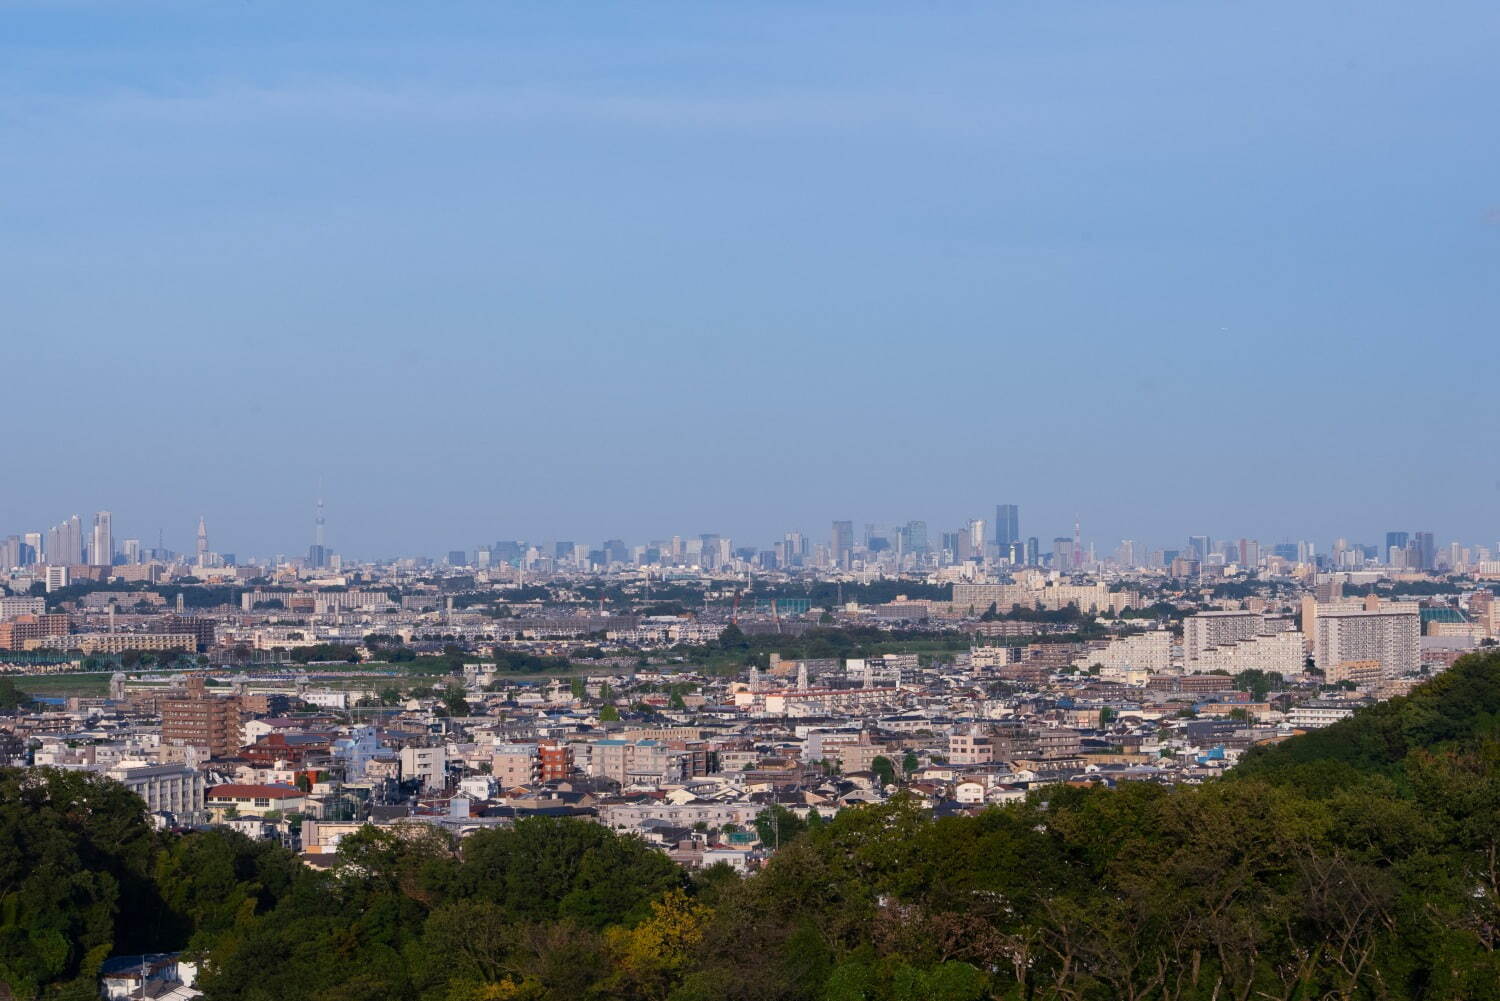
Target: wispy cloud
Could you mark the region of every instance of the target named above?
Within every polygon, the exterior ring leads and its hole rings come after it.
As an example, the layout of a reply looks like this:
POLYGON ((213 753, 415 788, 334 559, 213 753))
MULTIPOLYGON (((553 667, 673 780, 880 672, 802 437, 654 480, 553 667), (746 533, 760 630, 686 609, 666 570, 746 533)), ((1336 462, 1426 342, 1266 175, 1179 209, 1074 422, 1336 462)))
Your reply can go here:
POLYGON ((1048 120, 1047 110, 1035 104, 934 100, 899 92, 780 91, 754 94, 690 95, 640 92, 588 93, 524 86, 477 89, 436 88, 425 85, 377 86, 332 80, 285 86, 240 86, 177 92, 119 90, 79 95, 17 95, 0 98, 0 118, 36 124, 79 120, 125 124, 215 127, 230 124, 331 122, 357 125, 374 123, 479 125, 488 123, 600 125, 642 129, 743 132, 881 130, 911 133, 985 134, 1040 125, 1048 120))

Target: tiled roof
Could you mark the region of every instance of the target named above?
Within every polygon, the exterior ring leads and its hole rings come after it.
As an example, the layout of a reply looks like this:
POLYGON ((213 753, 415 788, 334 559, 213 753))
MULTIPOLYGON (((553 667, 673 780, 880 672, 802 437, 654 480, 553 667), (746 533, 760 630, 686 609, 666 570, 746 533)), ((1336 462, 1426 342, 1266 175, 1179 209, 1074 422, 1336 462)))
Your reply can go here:
POLYGON ((305 795, 301 790, 293 786, 282 785, 225 784, 211 787, 206 794, 208 799, 245 798, 263 798, 278 799, 299 798, 305 795))

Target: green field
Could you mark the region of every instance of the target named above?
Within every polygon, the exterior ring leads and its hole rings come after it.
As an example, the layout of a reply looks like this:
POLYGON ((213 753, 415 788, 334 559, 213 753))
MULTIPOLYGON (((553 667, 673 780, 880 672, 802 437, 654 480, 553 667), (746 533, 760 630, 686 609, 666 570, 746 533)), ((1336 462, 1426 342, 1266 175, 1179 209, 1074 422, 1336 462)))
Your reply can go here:
POLYGON ((7 675, 19 689, 36 696, 68 696, 72 695, 96 697, 107 695, 109 680, 113 672, 74 673, 26 676, 18 675, 7 675))

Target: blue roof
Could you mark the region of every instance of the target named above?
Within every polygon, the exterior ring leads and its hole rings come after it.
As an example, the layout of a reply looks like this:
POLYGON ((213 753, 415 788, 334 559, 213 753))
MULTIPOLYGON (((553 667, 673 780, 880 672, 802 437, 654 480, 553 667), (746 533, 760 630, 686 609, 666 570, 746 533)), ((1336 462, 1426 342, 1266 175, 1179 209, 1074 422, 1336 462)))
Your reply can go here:
POLYGON ((105 977, 139 972, 143 964, 151 968, 176 962, 180 953, 155 953, 112 957, 100 965, 99 976, 105 977))

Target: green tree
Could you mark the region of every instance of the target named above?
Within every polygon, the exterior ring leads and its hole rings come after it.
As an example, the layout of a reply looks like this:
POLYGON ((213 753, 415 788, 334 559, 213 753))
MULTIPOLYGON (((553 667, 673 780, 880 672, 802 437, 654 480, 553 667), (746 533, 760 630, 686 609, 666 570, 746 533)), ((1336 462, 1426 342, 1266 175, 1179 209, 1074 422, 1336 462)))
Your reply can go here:
POLYGON ((871 768, 881 786, 888 786, 896 783, 896 768, 891 759, 883 755, 878 755, 872 759, 871 768))
POLYGON ((754 824, 758 837, 763 844, 774 849, 786 844, 804 831, 807 825, 799 816, 780 804, 773 804, 757 814, 754 824))
POLYGON ((28 709, 34 705, 34 701, 28 694, 17 687, 11 679, 0 677, 0 712, 15 712, 19 710, 28 709))
POLYGON ((450 684, 444 688, 441 698, 450 716, 466 716, 470 713, 465 690, 462 685, 450 684))

